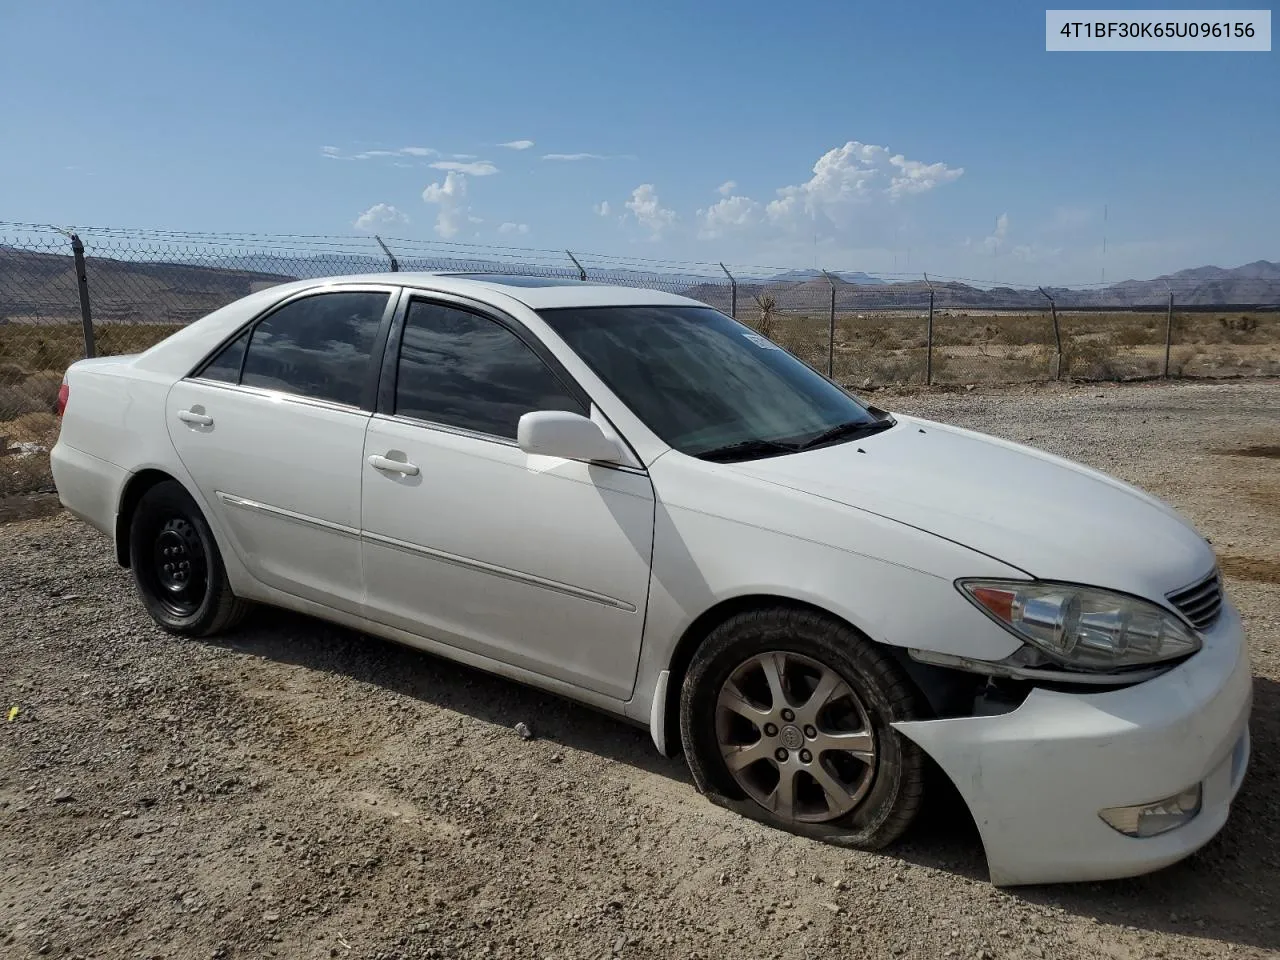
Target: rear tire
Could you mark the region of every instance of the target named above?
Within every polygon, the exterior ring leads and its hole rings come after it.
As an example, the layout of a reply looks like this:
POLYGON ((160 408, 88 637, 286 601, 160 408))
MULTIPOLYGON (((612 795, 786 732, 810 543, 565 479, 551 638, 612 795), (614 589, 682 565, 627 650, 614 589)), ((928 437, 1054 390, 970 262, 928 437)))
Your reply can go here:
POLYGON ((233 594, 212 531, 193 498, 178 482, 168 479, 148 489, 139 500, 131 520, 129 540, 130 562, 137 589, 149 614, 160 627, 174 634, 198 637, 208 636, 230 629, 243 618, 248 605, 233 594))
POLYGON ((915 719, 922 714, 914 687, 891 658, 847 624, 810 610, 778 607, 736 614, 714 630, 695 653, 680 691, 680 729, 683 747, 698 789, 714 802, 756 820, 807 837, 861 849, 881 849, 900 837, 918 813, 924 794, 926 757, 918 746, 892 729, 893 722, 915 719))

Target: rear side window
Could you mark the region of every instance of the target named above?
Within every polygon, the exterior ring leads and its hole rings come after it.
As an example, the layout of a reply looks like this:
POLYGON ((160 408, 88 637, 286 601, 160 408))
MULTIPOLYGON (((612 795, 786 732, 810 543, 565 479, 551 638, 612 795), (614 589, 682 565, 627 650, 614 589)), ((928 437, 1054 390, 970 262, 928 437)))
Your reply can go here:
POLYGON ((203 379, 238 384, 245 351, 250 335, 250 331, 246 331, 222 349, 204 368, 198 375, 203 379))
POLYGON ((383 292, 341 292, 317 295, 289 303, 257 323, 249 340, 240 384, 278 390, 301 396, 359 406, 368 380, 370 356, 390 294, 383 292))
POLYGON ((409 309, 402 338, 396 384, 395 410, 397 414, 515 440, 518 421, 524 413, 541 410, 563 410, 587 415, 587 409, 572 395, 553 371, 512 331, 491 319, 443 305, 414 301, 409 309))

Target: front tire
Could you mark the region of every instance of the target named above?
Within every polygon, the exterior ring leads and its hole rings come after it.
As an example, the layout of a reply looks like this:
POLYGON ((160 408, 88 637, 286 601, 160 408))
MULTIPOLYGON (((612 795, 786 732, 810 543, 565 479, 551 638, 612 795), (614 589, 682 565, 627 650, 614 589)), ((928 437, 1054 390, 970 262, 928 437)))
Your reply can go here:
POLYGON ((880 849, 900 837, 914 819, 923 799, 926 760, 920 748, 891 729, 894 722, 916 719, 920 713, 914 689, 895 662, 850 626, 814 611, 780 607, 737 614, 712 631, 694 655, 680 692, 680 728, 683 747, 698 789, 718 804, 765 823, 804 836, 861 849, 880 849))
POLYGON ((130 526, 130 563, 138 591, 151 617, 160 627, 174 634, 199 637, 212 635, 229 629, 243 617, 247 605, 232 593, 214 536, 194 499, 178 482, 170 480, 156 484, 143 494, 135 509, 130 526))

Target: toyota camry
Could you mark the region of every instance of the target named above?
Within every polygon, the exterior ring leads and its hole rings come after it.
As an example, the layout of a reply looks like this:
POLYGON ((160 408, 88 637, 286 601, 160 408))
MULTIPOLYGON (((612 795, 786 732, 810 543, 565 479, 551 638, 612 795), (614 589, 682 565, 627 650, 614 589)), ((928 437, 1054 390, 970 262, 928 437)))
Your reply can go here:
POLYGON ((176 635, 205 636, 232 629, 252 603, 290 608, 586 702, 648 729, 657 750, 685 756, 698 789, 715 802, 786 831, 860 849, 884 848, 907 831, 940 767, 978 825, 994 884, 1087 880, 1142 874, 1186 857, 1222 829, 1248 762, 1251 677, 1240 617, 1223 590, 1211 545, 1167 504, 1109 476, 1026 446, 871 406, 729 315, 693 300, 652 290, 505 275, 399 273, 292 282, 253 293, 200 319, 140 354, 80 360, 68 368, 58 401, 63 425, 51 461, 62 505, 110 538, 152 619, 176 635))

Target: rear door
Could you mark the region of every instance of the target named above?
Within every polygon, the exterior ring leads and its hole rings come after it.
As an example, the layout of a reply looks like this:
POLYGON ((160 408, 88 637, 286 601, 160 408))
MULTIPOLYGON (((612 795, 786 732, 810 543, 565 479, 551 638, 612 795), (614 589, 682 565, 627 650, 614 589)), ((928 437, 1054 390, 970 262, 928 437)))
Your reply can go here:
POLYGON ((526 330, 510 318, 458 300, 407 296, 391 339, 380 405, 366 433, 362 517, 368 616, 390 625, 621 700, 630 697, 636 673, 649 580, 654 516, 653 487, 645 470, 525 454, 516 443, 516 423, 526 411, 555 409, 600 416, 582 390, 526 330))
POLYGON ((241 562, 259 581, 288 593, 359 614, 363 588, 359 537, 362 449, 376 387, 375 357, 380 358, 399 289, 389 287, 336 285, 292 298, 256 320, 212 357, 205 366, 174 386, 167 400, 167 427, 178 453, 241 562))

